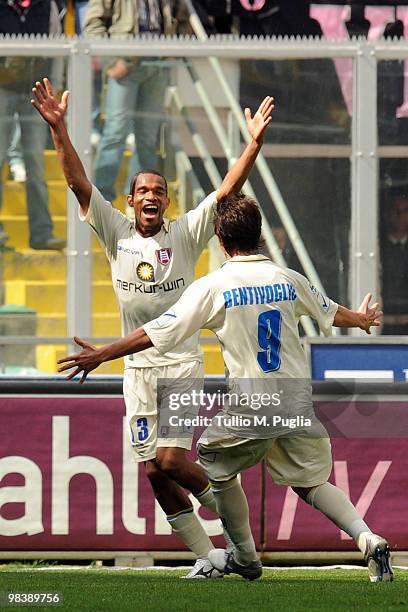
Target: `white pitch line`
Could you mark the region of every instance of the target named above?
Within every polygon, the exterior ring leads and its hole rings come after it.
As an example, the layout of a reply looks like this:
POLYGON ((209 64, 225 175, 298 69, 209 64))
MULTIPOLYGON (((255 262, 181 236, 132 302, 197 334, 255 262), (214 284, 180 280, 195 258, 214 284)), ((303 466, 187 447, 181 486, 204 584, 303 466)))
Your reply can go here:
MULTIPOLYGON (((133 571, 137 572, 144 571, 167 571, 190 570, 192 565, 188 566, 176 566, 172 567, 166 566, 151 566, 143 567, 121 566, 104 566, 94 567, 72 566, 56 566, 32 568, 28 567, 24 568, 19 568, 15 571, 104 571, 133 571)), ((309 571, 348 570, 354 570, 367 571, 367 567, 352 565, 342 565, 319 566, 290 566, 286 567, 270 566, 263 566, 263 571, 292 571, 296 570, 309 571)), ((408 570, 408 566, 393 566, 395 569, 408 570)))

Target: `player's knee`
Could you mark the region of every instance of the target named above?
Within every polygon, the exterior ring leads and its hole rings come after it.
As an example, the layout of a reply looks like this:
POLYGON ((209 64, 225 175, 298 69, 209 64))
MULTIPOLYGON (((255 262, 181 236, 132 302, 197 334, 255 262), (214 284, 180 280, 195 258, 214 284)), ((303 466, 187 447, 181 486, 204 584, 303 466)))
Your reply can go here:
POLYGON ((173 449, 169 450, 169 451, 158 454, 156 462, 161 471, 166 474, 170 476, 178 471, 184 464, 186 462, 185 453, 173 452, 173 449))
POLYGON ((226 481, 220 481, 210 480, 210 482, 211 488, 214 493, 222 493, 230 489, 240 485, 237 477, 233 477, 233 478, 226 481))
POLYGON ((160 482, 163 478, 163 473, 158 466, 155 460, 153 461, 147 461, 145 464, 145 472, 147 477, 152 484, 160 484, 160 482))

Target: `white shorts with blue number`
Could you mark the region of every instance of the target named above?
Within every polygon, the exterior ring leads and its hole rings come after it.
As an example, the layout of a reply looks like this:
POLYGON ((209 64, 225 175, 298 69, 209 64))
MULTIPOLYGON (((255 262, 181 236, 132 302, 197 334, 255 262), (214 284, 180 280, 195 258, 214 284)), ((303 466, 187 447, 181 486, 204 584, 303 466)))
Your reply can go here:
POLYGON ((126 368, 124 372, 123 388, 130 439, 134 452, 135 462, 141 462, 155 458, 157 447, 169 447, 191 449, 194 432, 194 427, 169 427, 169 414, 179 417, 180 422, 184 421, 183 416, 189 419, 198 415, 199 405, 180 406, 169 413, 169 398, 186 394, 191 394, 194 390, 198 392, 203 388, 204 376, 203 362, 197 361, 187 361, 166 366, 138 368, 126 368))

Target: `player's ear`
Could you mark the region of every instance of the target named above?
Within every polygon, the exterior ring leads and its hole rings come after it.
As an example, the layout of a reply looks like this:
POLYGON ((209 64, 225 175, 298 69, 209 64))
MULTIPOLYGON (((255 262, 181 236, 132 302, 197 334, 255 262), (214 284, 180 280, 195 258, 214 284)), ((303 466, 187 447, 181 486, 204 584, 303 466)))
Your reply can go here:
POLYGON ((170 202, 170 201, 168 197, 166 195, 166 202, 164 206, 164 210, 167 210, 168 206, 169 208, 170 202))
POLYGON ((220 237, 217 234, 217 236, 219 243, 221 249, 225 257, 228 258, 228 254, 220 237))
POLYGON ((127 201, 129 206, 132 207, 134 206, 133 197, 130 193, 127 197, 127 201))

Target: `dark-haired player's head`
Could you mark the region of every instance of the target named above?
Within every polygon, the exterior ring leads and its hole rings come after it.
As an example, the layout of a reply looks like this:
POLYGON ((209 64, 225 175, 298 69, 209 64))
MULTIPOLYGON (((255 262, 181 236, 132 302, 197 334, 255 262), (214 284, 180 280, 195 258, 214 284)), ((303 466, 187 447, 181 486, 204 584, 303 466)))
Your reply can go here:
POLYGON ((133 207, 135 215, 136 228, 141 235, 145 237, 153 236, 159 232, 163 223, 163 217, 165 211, 169 205, 167 181, 158 171, 148 169, 138 172, 132 179, 130 187, 130 193, 127 198, 129 206, 133 207))
POLYGON ((247 254, 256 253, 259 249, 261 238, 262 217, 258 205, 254 199, 246 196, 242 193, 237 193, 223 198, 217 203, 214 224, 215 232, 222 246, 229 256, 233 256, 239 254, 247 254))

